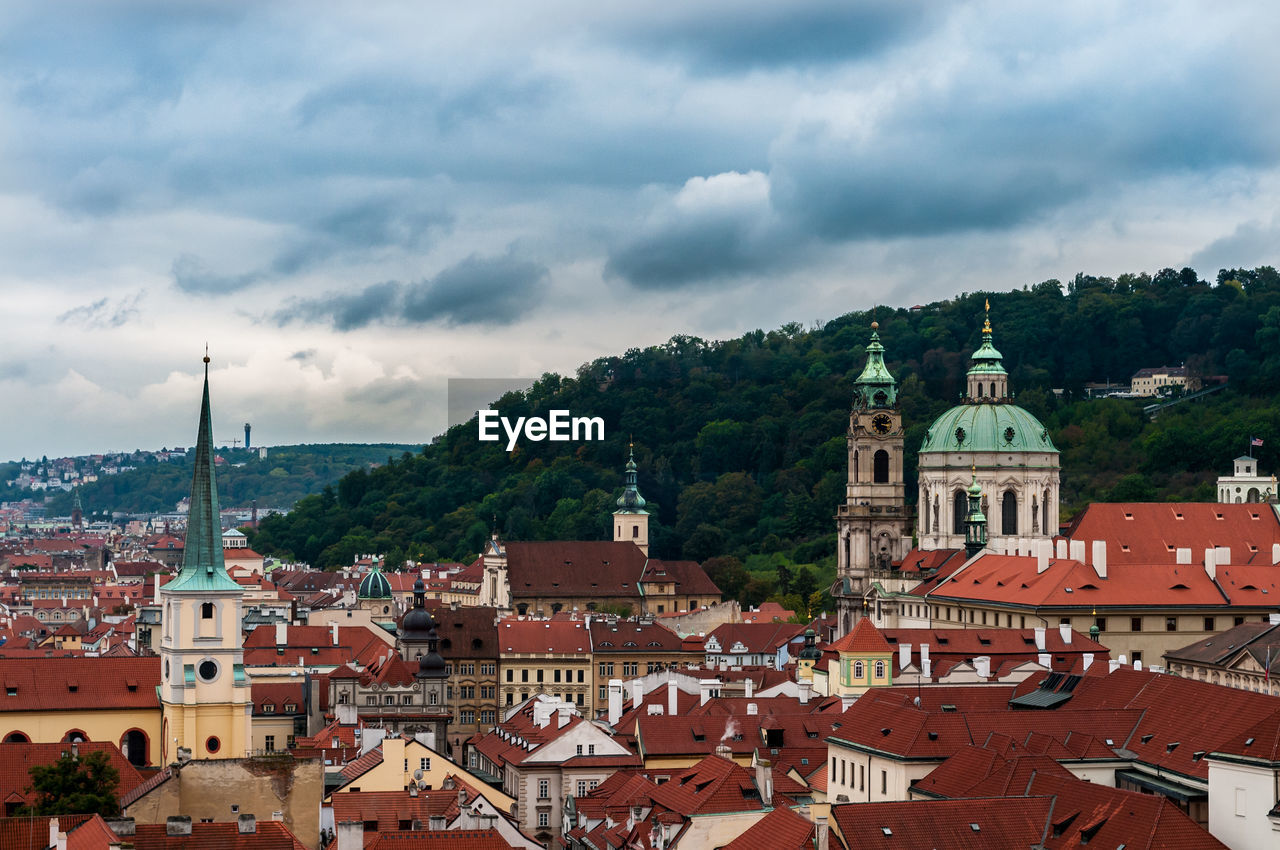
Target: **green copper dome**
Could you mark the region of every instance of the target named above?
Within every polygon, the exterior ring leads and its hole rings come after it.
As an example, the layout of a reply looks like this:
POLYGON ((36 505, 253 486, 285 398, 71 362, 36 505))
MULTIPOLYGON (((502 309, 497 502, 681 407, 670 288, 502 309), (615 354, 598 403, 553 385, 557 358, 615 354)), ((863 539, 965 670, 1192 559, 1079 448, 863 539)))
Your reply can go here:
POLYGON ((631 447, 628 461, 625 468, 623 493, 616 501, 618 508, 614 514, 648 514, 645 509, 646 501, 639 493, 637 483, 637 466, 634 460, 634 449, 631 447))
POLYGON ((873 322, 870 340, 866 347, 867 359, 866 365, 854 384, 853 404, 857 408, 893 408, 896 403, 896 381, 885 364, 883 357, 885 350, 878 337, 878 322, 873 322))
POLYGON ((1019 406, 1007 403, 959 404, 943 414, 931 425, 920 452, 995 452, 1006 451, 1059 453, 1045 427, 1031 414, 1019 406))
POLYGON ((393 597, 392 589, 387 578, 375 564, 361 581, 358 591, 358 597, 362 599, 387 599, 393 597))

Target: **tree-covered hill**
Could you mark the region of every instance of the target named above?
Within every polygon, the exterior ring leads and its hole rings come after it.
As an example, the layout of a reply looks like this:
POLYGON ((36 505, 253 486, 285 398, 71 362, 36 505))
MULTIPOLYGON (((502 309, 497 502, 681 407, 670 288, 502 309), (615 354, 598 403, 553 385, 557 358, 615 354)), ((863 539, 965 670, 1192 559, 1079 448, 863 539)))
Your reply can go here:
POLYGON ((1268 268, 1223 271, 1212 284, 1186 269, 1108 279, 1079 275, 1065 285, 1054 279, 1010 292, 973 293, 918 308, 853 312, 809 330, 795 323, 718 342, 677 335, 667 343, 585 363, 574 376, 544 375, 528 393, 506 395, 495 405, 507 418, 558 409, 605 418, 606 441, 581 443, 523 442, 510 455, 497 443, 478 441, 476 421, 453 428, 432 445, 370 472, 357 470, 317 495, 303 499, 289 516, 265 520, 253 543, 260 550, 292 555, 324 567, 347 563, 355 553, 379 551, 399 557, 464 560, 476 555, 495 520, 502 535, 515 539, 607 538, 630 435, 634 435, 641 493, 650 501, 654 555, 698 559, 733 555, 759 576, 771 576, 778 564, 815 564, 829 575, 834 553, 833 513, 844 492, 845 438, 852 382, 861 369, 869 322, 877 318, 908 426, 908 482, 914 482, 915 454, 931 420, 959 398, 970 353, 979 345, 984 299, 990 298, 996 346, 1003 352, 1017 401, 1044 421, 1063 454, 1063 517, 1096 499, 1213 498, 1212 479, 1243 451, 1250 434, 1263 438, 1262 469, 1274 469, 1280 440, 1275 394, 1280 384, 1280 273, 1268 268), (1203 374, 1230 376, 1229 390, 1172 409, 1150 423, 1136 400, 1083 400, 1085 382, 1128 379, 1138 368, 1183 364, 1203 374))
MULTIPOLYGON (((259 457, 258 450, 223 448, 216 453, 226 462, 219 464, 217 473, 220 503, 224 508, 248 506, 255 498, 262 507, 288 507, 308 494, 315 493, 353 470, 387 462, 388 458, 419 447, 397 444, 313 444, 270 447, 265 458, 259 457)), ((148 455, 139 455, 130 462, 135 468, 112 476, 103 476, 81 488, 81 503, 87 517, 99 512, 157 512, 173 510, 178 502, 189 495, 191 486, 190 458, 178 457, 161 463, 148 455)), ((58 493, 48 499, 47 506, 51 515, 70 515, 74 498, 71 493, 58 493)))

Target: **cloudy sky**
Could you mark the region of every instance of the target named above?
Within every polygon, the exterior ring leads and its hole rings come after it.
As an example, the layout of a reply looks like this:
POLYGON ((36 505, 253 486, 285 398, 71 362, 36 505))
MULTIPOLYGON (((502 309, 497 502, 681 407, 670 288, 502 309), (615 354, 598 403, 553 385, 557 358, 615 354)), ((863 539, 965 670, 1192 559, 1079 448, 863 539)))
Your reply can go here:
POLYGON ((1219 267, 1280 263, 1280 74, 1273 43, 1280 14, 1268 3, 845 2, 706 0, 696 3, 399 3, 42 2, 0 6, 0 285, 6 319, 0 339, 0 459, 191 443, 204 343, 210 344, 216 435, 226 442, 249 420, 257 442, 425 440, 444 426, 447 378, 537 375, 686 332, 716 338, 794 320, 808 323, 879 303, 907 305, 981 288, 998 290, 1081 272, 1110 275, 1189 264, 1211 279, 1219 267))

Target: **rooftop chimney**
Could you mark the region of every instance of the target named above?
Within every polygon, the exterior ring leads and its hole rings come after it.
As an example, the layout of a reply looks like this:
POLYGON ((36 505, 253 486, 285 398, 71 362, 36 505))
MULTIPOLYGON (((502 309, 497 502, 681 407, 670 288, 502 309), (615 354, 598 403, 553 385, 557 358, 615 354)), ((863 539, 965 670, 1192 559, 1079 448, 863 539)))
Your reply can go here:
POLYGON ((191 817, 187 816, 168 816, 166 820, 166 836, 190 836, 192 833, 192 824, 191 817))
POLYGON ((339 628, 337 622, 331 624, 331 641, 333 646, 339 646, 339 628))
POLYGON ((816 846, 815 850, 829 850, 829 829, 828 818, 825 816, 817 816, 815 824, 815 834, 816 846))
POLYGON ((901 671, 910 666, 912 645, 909 643, 901 643, 899 646, 899 664, 901 671))
POLYGON ((49 830, 49 836, 48 847, 56 847, 59 842, 59 819, 55 817, 50 819, 48 824, 49 830))
POLYGON ((1231 550, 1229 546, 1220 546, 1215 547, 1216 557, 1216 563, 1220 566, 1229 566, 1231 563, 1231 550))
POLYGON ((668 714, 673 717, 678 715, 678 688, 677 683, 670 678, 667 683, 667 690, 668 714))
POLYGON ((753 716, 758 715, 758 707, 756 703, 748 703, 746 708, 747 710, 746 712, 748 716, 753 716))
POLYGON ((919 648, 919 655, 922 666, 930 661, 930 645, 927 643, 922 643, 919 648))
POLYGON ((1120 662, 1116 659, 1109 659, 1108 664, 1108 672, 1114 672, 1120 667, 1120 662))
POLYGON ((1206 548, 1204 551, 1204 565, 1205 571, 1211 580, 1216 580, 1217 556, 1217 550, 1214 548, 1206 548))
POLYGON ((1037 659, 1037 663, 1041 666, 1047 669, 1051 669, 1051 657, 1049 653, 1045 652, 1040 652, 1037 659))
POLYGON ((1069 540, 1069 557, 1073 560, 1083 563, 1086 563, 1086 542, 1082 540, 1073 540, 1069 540))
POLYGON ((1068 540, 1061 538, 1054 541, 1056 549, 1056 558, 1060 560, 1066 559, 1068 556, 1068 540))
POLYGON ((1093 663, 1095 657, 1093 653, 1084 653, 1082 656, 1082 671, 1087 671, 1093 663))
POLYGON ((745 698, 750 699, 753 697, 754 683, 749 675, 744 681, 745 693, 745 698))
POLYGON ((1046 627, 1036 627, 1034 630, 1034 637, 1036 649, 1042 652, 1046 649, 1046 627))
POLYGON ((1065 623, 1059 625, 1060 636, 1063 643, 1070 646, 1072 639, 1072 629, 1070 625, 1065 623))
POLYGON ((1189 548, 1178 548, 1175 553, 1176 557, 1176 564, 1185 564, 1190 565, 1192 562, 1192 550, 1189 548))
POLYGON ((773 786, 773 775, 771 762, 767 759, 758 759, 755 768, 755 780, 762 802, 766 806, 772 806, 773 786))
POLYGON ((616 726, 620 719, 623 709, 623 684, 621 680, 615 678, 608 681, 608 712, 607 719, 610 726, 616 726))
POLYGON ((364 826, 362 821, 351 821, 349 822, 341 822, 336 824, 336 850, 364 850, 364 826))
POLYGON ((989 678, 991 674, 991 658, 988 656, 978 656, 973 658, 973 662, 977 675, 984 679, 989 678))
POLYGON ((1273 566, 1280 565, 1280 543, 1273 543, 1272 545, 1271 558, 1273 566))
POLYGON ((1268 616, 1268 620, 1271 625, 1280 625, 1280 613, 1275 612, 1271 612, 1268 616))
POLYGON ((288 642, 287 638, 288 624, 284 622, 275 624, 275 641, 277 646, 287 646, 288 642))
POLYGON ((1092 555, 1093 565, 1095 572, 1100 579, 1107 579, 1107 544, 1105 540, 1096 540, 1092 542, 1092 555))
POLYGON ((1051 541, 1045 540, 1039 543, 1036 554, 1037 560, 1037 574, 1047 571, 1052 554, 1053 544, 1051 541))
POLYGON ((1136 671, 1141 671, 1143 668, 1141 659, 1135 659, 1133 662, 1133 669, 1136 671))
POLYGON ((238 818, 238 832, 243 835, 256 833, 256 818, 254 814, 240 814, 238 818))
POLYGON ((811 699, 812 687, 811 683, 807 681, 798 682, 799 702, 802 705, 807 705, 811 699))
POLYGON ((641 681, 637 679, 630 682, 631 687, 632 703, 632 708, 638 708, 643 701, 643 685, 641 681))

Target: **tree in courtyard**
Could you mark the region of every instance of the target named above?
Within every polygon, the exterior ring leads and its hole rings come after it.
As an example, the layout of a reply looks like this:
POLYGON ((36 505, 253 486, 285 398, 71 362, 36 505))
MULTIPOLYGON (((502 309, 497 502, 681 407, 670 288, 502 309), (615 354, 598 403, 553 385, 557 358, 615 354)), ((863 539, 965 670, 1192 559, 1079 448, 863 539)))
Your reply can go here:
POLYGON ((120 812, 117 794, 119 771, 111 765, 105 752, 97 751, 80 756, 72 751, 68 750, 57 761, 50 764, 32 766, 28 772, 31 779, 31 790, 35 795, 33 803, 23 808, 20 814, 31 815, 91 814, 96 813, 106 817, 116 816, 120 812))

